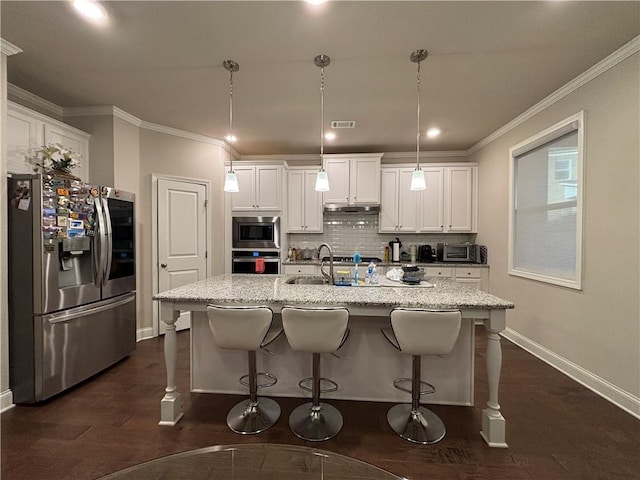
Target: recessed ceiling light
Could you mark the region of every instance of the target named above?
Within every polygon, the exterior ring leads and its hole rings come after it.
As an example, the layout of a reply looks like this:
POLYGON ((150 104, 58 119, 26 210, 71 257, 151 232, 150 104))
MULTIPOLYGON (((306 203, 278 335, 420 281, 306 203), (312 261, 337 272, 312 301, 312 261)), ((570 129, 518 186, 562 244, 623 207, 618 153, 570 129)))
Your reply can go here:
POLYGON ((324 0, 306 0, 306 2, 312 5, 320 5, 324 3, 326 1, 324 0))
POLYGON ((434 138, 440 135, 441 134, 441 130, 437 128, 430 128, 426 133, 428 138, 434 138))
POLYGON ((325 135, 325 139, 331 141, 335 139, 336 138, 336 134, 333 132, 327 132, 325 135))
POLYGON ((86 18, 95 22, 102 22, 106 20, 107 16, 106 10, 97 2, 92 0, 74 0, 73 5, 77 12, 78 12, 86 18))

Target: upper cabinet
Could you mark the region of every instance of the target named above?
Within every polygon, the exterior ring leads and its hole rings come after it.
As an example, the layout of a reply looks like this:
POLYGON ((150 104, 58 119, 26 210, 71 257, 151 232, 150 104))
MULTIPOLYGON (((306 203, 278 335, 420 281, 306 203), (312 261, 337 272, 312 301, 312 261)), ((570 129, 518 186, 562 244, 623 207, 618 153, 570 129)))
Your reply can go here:
POLYGON ((325 155, 323 165, 328 175, 330 190, 324 193, 324 204, 348 204, 352 205, 375 204, 380 203, 380 165, 382 154, 343 154, 338 155, 325 155))
POLYGON ((57 143, 70 150, 80 155, 80 165, 72 173, 85 181, 89 181, 88 175, 89 167, 89 141, 90 135, 75 128, 21 106, 12 102, 8 102, 7 109, 7 173, 33 173, 33 168, 26 160, 30 153, 46 145, 57 143))
POLYGON ((381 208, 379 216, 379 232, 416 232, 418 229, 417 223, 418 219, 417 208, 420 196, 420 192, 410 190, 411 178, 414 168, 385 168, 381 170, 381 208))
POLYGON ((287 223, 287 233, 323 233, 322 193, 315 191, 315 184, 317 169, 295 169, 291 168, 288 172, 287 176, 288 180, 287 223))
POLYGON ((477 232, 477 165, 459 165, 446 166, 423 166, 427 189, 417 192, 410 190, 410 178, 414 168, 402 167, 386 167, 382 169, 381 196, 381 208, 379 224, 379 232, 472 233, 477 232))
POLYGON ((231 202, 231 209, 234 211, 249 211, 282 210, 282 166, 278 165, 241 165, 235 164, 234 169, 238 180, 239 192, 230 194, 231 202))

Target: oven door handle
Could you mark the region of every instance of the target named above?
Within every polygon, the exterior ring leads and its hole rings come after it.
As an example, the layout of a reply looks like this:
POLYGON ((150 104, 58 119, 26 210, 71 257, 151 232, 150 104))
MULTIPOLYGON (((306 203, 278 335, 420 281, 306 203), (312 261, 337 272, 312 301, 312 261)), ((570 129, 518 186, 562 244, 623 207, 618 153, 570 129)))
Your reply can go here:
MULTIPOLYGON (((249 258, 234 258, 231 260, 235 263, 255 263, 257 259, 249 258)), ((263 259, 265 263, 274 263, 279 262, 279 259, 273 258, 265 258, 263 259)))

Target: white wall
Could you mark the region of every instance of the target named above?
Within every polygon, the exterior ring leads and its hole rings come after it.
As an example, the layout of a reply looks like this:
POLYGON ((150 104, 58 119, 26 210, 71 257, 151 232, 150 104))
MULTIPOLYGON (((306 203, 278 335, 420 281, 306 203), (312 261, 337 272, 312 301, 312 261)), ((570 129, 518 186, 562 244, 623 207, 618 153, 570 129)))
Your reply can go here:
POLYGON ((153 315, 152 289, 153 285, 153 264, 154 260, 151 256, 152 236, 152 174, 207 180, 211 181, 211 201, 209 205, 209 219, 212 223, 212 240, 207 250, 213 265, 212 274, 223 273, 224 245, 224 194, 223 190, 224 164, 229 158, 229 153, 219 145, 202 141, 188 139, 147 129, 140 129, 140 157, 139 176, 140 192, 138 204, 139 212, 139 231, 138 244, 144 253, 139 259, 137 274, 140 280, 137 299, 142 306, 142 312, 138 319, 138 328, 151 328, 153 315))
POLYGON ((8 304, 7 289, 8 285, 7 266, 7 245, 8 241, 7 234, 7 176, 7 98, 6 55, 3 51, 0 55, 0 272, 4 272, 0 276, 0 410, 12 404, 12 398, 9 392, 8 334, 8 304))
POLYGON ((640 392, 640 325, 639 292, 640 250, 639 246, 640 72, 639 54, 635 53, 470 156, 469 160, 479 163, 479 227, 478 242, 488 246, 491 263, 491 293, 514 301, 516 307, 507 317, 508 336, 570 372, 638 415, 640 392), (583 291, 577 291, 507 275, 509 148, 518 143, 581 110, 586 112, 585 159, 583 291))

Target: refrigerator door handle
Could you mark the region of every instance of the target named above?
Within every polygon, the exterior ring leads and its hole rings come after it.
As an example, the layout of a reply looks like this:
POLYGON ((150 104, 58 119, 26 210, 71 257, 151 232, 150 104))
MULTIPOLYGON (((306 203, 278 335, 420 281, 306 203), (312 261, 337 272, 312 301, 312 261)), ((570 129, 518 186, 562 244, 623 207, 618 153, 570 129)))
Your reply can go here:
POLYGON ((109 278, 109 273, 111 268, 113 247, 111 219, 110 212, 108 204, 108 200, 106 196, 103 199, 104 204, 103 204, 105 224, 106 226, 106 260, 104 265, 104 269, 102 283, 103 287, 106 284, 109 278))
POLYGON ((44 317, 49 324, 54 324, 67 322, 78 318, 108 310, 127 304, 135 299, 135 295, 131 294, 115 302, 111 302, 107 304, 100 305, 92 308, 76 309, 69 311, 48 315, 44 317))
POLYGON ((96 213, 97 227, 97 231, 95 237, 95 243, 96 248, 94 260, 95 272, 95 276, 94 283, 96 287, 100 287, 102 283, 104 274, 104 266, 106 251, 105 228, 101 196, 99 195, 94 197, 94 201, 96 213))

